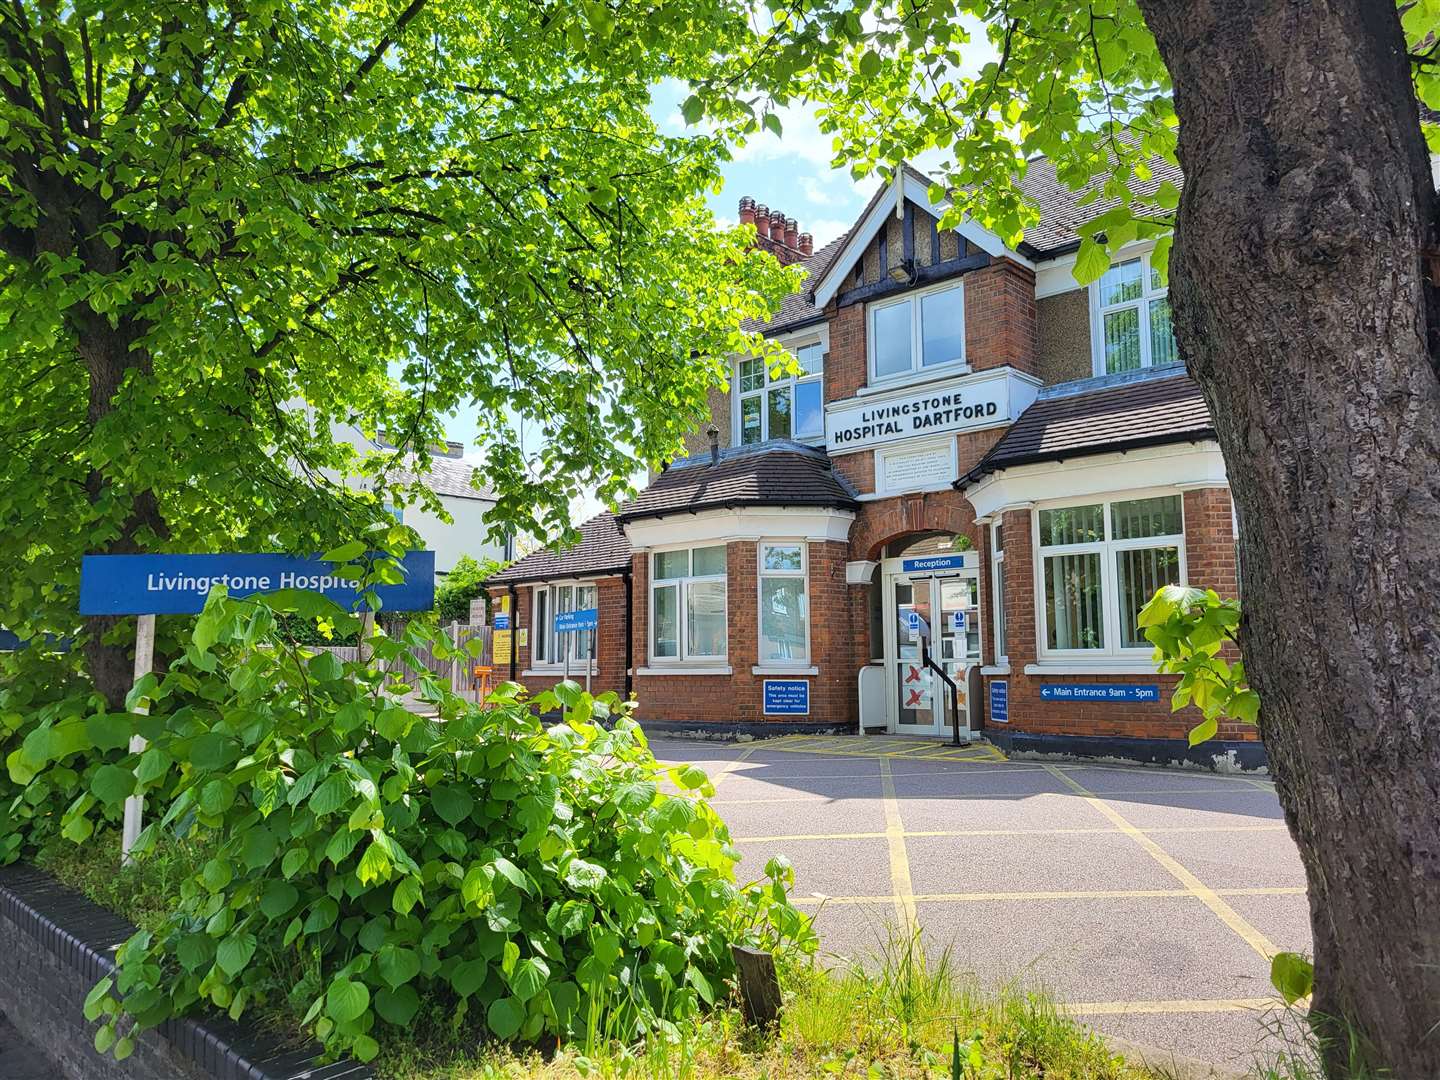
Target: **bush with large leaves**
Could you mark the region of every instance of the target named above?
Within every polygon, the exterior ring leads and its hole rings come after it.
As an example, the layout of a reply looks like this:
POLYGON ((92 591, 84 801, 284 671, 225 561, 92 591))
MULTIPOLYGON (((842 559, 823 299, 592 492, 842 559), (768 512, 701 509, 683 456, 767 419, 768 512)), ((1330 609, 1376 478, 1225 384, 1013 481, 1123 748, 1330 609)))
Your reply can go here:
POLYGON ((726 828, 704 800, 714 789, 699 768, 663 769, 614 694, 592 698, 570 683, 530 699, 516 684, 503 684, 482 709, 423 677, 417 691, 437 713, 426 719, 400 705, 401 687, 381 670, 396 660, 419 670, 412 653, 432 631, 414 622, 397 638, 373 637, 374 661, 363 665, 288 644, 271 633, 277 612, 324 616, 346 632, 358 621, 313 594, 287 593, 242 601, 212 595, 185 656, 135 689, 130 705, 149 704, 148 747, 97 772, 69 819, 115 813, 126 795, 166 792, 136 850, 142 854, 163 832, 205 831, 219 845, 162 927, 133 936, 119 951, 117 972, 92 992, 86 1014, 101 1021, 96 1044, 128 1054, 136 1031, 208 1002, 237 1016, 283 996, 330 1051, 373 1057, 382 1024, 405 1026, 423 1005, 443 1007, 499 1038, 586 1040, 634 1037, 693 1014, 721 995, 732 971, 731 944, 813 951, 814 931, 788 901, 789 867, 776 860, 761 883, 737 887, 726 828), (563 720, 548 726, 537 714, 563 710, 563 720))

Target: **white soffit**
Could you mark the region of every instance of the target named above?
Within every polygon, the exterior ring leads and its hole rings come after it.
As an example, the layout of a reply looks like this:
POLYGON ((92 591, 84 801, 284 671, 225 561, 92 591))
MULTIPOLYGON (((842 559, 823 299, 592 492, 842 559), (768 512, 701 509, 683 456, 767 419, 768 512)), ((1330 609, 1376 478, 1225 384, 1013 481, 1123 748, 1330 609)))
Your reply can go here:
POLYGON ((723 542, 767 539, 798 538, 814 542, 848 542, 850 528, 856 516, 853 511, 810 507, 785 507, 781 506, 707 510, 674 513, 661 518, 631 520, 624 524, 624 532, 635 550, 723 542))

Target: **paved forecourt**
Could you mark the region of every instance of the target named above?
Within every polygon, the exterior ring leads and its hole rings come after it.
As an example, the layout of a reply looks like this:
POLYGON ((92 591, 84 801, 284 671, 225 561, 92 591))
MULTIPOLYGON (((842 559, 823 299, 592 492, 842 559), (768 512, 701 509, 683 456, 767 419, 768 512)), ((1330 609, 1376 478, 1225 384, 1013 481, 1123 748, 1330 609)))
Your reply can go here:
POLYGON ((1012 982, 1045 990, 1079 1018, 1109 1034, 1231 1067, 1251 1065, 1281 1007, 1269 982, 1269 958, 1275 951, 1311 949, 1303 872, 1271 784, 1262 779, 1120 765, 1009 761, 988 744, 957 750, 934 741, 897 737, 792 737, 743 743, 716 743, 656 737, 651 745, 662 762, 699 764, 718 786, 713 804, 727 822, 741 856, 741 880, 758 877, 770 856, 783 853, 796 868, 796 902, 815 911, 824 950, 835 957, 865 961, 896 926, 918 925, 931 952, 950 947, 957 965, 991 986, 1012 982))

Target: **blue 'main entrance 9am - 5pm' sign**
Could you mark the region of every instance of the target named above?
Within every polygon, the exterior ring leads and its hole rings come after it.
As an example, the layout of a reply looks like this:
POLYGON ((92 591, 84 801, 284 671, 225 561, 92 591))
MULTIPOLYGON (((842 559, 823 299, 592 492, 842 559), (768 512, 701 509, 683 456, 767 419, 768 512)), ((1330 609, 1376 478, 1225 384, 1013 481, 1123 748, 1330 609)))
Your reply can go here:
MULTIPOLYGON (((335 565, 321 558, 270 554, 164 554, 156 555, 86 555, 82 561, 79 613, 85 615, 193 614, 201 612, 212 586, 224 584, 231 596, 241 596, 292 588, 317 591, 347 610, 356 609, 359 592, 358 584, 337 577, 335 565)), ((429 610, 434 604, 434 551, 411 551, 400 560, 405 579, 402 584, 374 586, 384 610, 406 611, 429 610)))

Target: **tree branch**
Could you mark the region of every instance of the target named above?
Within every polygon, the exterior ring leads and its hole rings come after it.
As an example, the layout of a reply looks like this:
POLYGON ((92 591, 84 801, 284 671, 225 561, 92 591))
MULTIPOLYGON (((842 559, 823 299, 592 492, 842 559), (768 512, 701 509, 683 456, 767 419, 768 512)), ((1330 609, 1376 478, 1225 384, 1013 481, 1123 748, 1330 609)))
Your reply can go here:
POLYGON ((359 83, 380 60, 407 26, 425 5, 426 0, 411 0, 410 4, 397 19, 393 27, 376 44, 347 83, 341 94, 341 98, 348 98, 353 94, 359 83))

